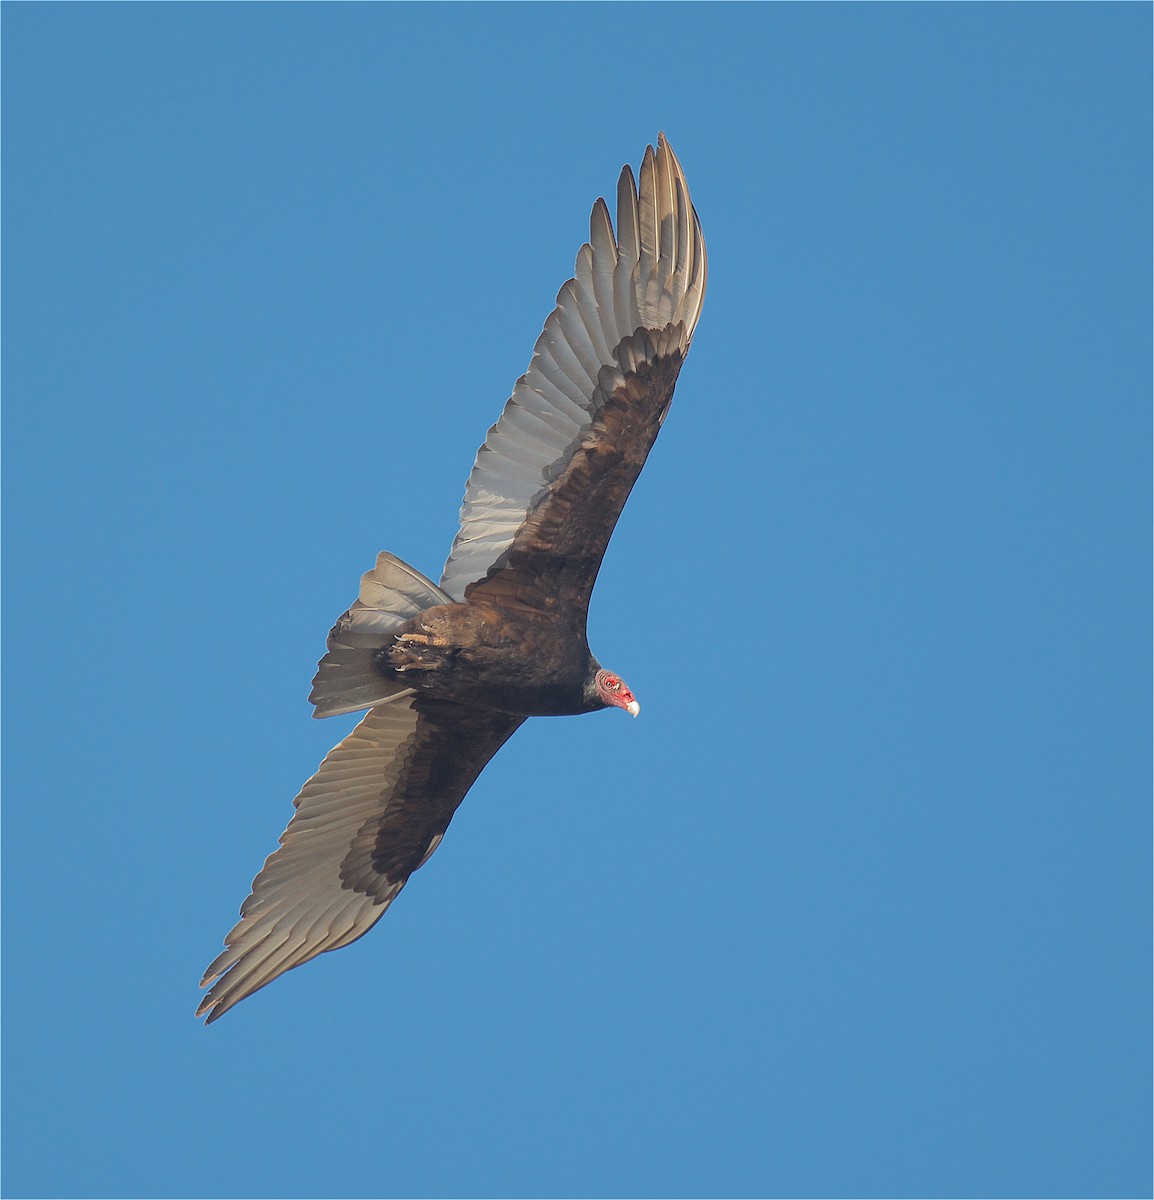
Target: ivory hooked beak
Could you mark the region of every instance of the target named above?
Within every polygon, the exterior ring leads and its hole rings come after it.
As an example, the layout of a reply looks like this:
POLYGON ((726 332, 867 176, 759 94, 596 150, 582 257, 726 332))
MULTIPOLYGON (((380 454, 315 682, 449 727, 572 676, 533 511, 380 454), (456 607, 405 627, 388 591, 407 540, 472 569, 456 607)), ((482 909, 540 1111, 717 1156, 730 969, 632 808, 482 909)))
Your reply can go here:
POLYGON ((634 699, 624 708, 632 717, 636 718, 639 714, 640 710, 640 706, 638 701, 634 699))

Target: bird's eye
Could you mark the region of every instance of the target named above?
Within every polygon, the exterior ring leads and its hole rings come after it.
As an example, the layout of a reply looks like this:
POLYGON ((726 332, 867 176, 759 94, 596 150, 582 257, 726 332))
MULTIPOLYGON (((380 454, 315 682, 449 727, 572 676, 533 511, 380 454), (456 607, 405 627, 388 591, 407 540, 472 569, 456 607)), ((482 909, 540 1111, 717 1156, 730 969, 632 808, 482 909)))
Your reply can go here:
POLYGON ((620 689, 621 684, 619 679, 613 678, 611 677, 608 682, 608 686, 611 690, 616 691, 620 689))

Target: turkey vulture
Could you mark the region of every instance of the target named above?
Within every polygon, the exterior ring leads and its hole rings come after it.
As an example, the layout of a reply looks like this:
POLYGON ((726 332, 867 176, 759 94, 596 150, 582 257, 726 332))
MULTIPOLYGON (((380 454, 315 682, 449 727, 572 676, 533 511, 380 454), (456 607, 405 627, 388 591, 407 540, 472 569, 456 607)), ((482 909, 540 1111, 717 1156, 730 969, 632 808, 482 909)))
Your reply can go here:
POLYGON ((361 723, 331 751, 294 801, 296 813, 257 877, 222 953, 209 967, 200 986, 212 985, 196 1012, 211 1022, 285 971, 366 934, 440 842, 455 810, 485 765, 528 716, 576 714, 616 706, 636 717, 640 705, 620 676, 602 668, 588 648, 586 622, 589 599, 612 531, 663 422, 701 310, 706 280, 706 249, 681 166, 663 135, 645 151, 638 187, 627 165, 618 182, 616 233, 603 198, 591 210, 590 234, 534 348, 531 363, 479 451, 465 493, 459 527, 439 585, 386 551, 362 578, 358 597, 330 632, 310 695, 316 718, 369 709, 361 723))

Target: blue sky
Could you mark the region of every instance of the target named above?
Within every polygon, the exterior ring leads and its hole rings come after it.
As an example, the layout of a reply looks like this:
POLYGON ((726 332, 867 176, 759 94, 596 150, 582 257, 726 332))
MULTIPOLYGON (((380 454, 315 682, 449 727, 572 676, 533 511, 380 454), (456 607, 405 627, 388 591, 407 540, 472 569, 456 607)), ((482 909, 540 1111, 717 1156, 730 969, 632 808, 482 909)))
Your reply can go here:
POLYGON ((1144 5, 476 7, 24 4, 4 7, 4 1194, 14 1196, 1131 1196, 1150 1195, 1150 8, 1144 5), (354 718, 312 721, 305 697, 327 630, 384 547, 436 576, 449 548, 466 475, 586 237, 588 209, 663 127, 683 161, 710 248, 710 292, 669 420, 615 536, 592 604, 591 644, 637 691, 644 714, 533 721, 491 763, 438 850, 373 934, 280 980, 206 1031, 193 1018, 198 981, 289 815, 292 795, 354 718))

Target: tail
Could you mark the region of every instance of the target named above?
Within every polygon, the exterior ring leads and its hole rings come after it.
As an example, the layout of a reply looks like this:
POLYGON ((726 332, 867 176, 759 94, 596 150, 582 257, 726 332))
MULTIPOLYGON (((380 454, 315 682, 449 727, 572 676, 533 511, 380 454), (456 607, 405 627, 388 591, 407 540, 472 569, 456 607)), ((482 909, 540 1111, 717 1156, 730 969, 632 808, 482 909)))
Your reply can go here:
POLYGON ((376 652, 390 642, 393 633, 419 612, 454 600, 415 569, 388 552, 379 553, 374 569, 362 575, 359 597, 334 626, 327 639, 328 651, 319 663, 309 698, 315 707, 314 717, 321 718, 365 709, 387 701, 412 690, 381 675, 372 665, 376 652))

